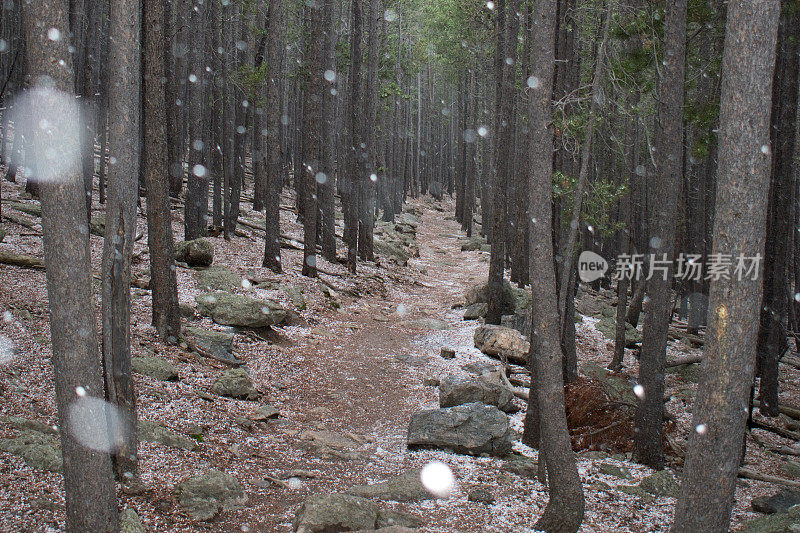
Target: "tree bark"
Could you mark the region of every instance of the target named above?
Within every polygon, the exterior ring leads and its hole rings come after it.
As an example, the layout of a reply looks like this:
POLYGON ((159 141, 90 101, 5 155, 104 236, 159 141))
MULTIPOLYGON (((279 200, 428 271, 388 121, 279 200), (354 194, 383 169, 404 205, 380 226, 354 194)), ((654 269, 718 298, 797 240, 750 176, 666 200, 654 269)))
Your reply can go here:
MULTIPOLYGON (((77 393, 85 391, 87 398, 101 400, 103 396, 103 382, 96 338, 95 311, 92 285, 88 222, 85 206, 85 194, 79 161, 75 161, 56 179, 42 184, 41 191, 43 242, 47 272, 47 285, 58 423, 61 428, 70 428, 70 409, 82 398, 77 393)), ((110 458, 107 452, 94 450, 83 446, 69 430, 59 431, 63 461, 63 475, 66 498, 66 530, 70 533, 82 533, 86 531, 116 532, 118 528, 117 505, 110 458)), ((47 3, 38 2, 24 3, 24 26, 28 74, 33 81, 45 76, 52 80, 56 93, 49 93, 32 108, 34 123, 52 119, 50 114, 63 104, 59 95, 72 99, 72 59, 69 49, 68 6, 66 0, 55 0, 47 3), (47 35, 53 27, 60 31, 61 39, 51 40, 47 35)), ((38 154, 54 149, 48 136, 37 127, 32 140, 33 148, 38 154)))
POLYGON ((140 50, 140 12, 138 3, 132 0, 112 0, 109 38, 113 44, 110 49, 109 64, 110 70, 108 91, 109 107, 109 152, 117 161, 109 165, 105 235, 103 250, 102 323, 104 368, 108 401, 120 410, 123 426, 120 442, 116 443, 114 454, 115 470, 120 479, 129 480, 137 474, 136 459, 137 446, 135 394, 131 374, 130 331, 130 289, 131 267, 137 211, 139 164, 140 98, 141 73, 140 50))
POLYGON ((267 42, 268 79, 266 92, 267 110, 265 119, 267 134, 265 139, 267 159, 267 193, 265 197, 266 232, 263 266, 275 272, 281 272, 280 237, 280 199, 283 183, 282 158, 280 137, 282 111, 281 98, 281 79, 279 75, 281 68, 283 0, 269 1, 267 17, 268 21, 267 31, 270 37, 267 42))
POLYGON ((668 329, 672 313, 671 283, 673 279, 677 205, 682 181, 684 80, 685 74, 687 0, 668 0, 665 18, 665 49, 659 82, 656 150, 655 195, 658 199, 654 206, 651 228, 650 253, 658 261, 666 261, 665 271, 651 268, 649 272, 648 293, 650 300, 644 329, 639 371, 639 384, 644 388, 644 395, 637 406, 635 422, 637 430, 634 437, 635 455, 638 461, 655 469, 662 469, 664 464, 663 423, 664 370, 668 329))
POLYGON ((557 310, 557 297, 551 232, 552 210, 552 172, 553 158, 552 93, 554 69, 556 0, 536 0, 534 10, 532 75, 539 81, 531 91, 530 116, 530 141, 531 165, 529 177, 530 223, 530 254, 532 301, 532 320, 531 349, 528 365, 532 373, 535 395, 531 393, 528 408, 547 415, 539 417, 540 431, 539 449, 549 474, 550 500, 534 528, 552 533, 575 533, 579 528, 584 514, 584 499, 576 462, 571 446, 565 412, 560 337, 560 320, 557 310))
MULTIPOLYGON (((695 406, 681 490, 672 531, 676 533, 706 531, 711 533, 728 531, 731 510, 734 502, 735 480, 739 469, 755 361, 758 321, 762 289, 760 280, 731 278, 711 282, 709 318, 702 375, 695 406)), ((744 0, 729 4, 723 60, 720 118, 718 178, 713 253, 740 254, 750 257, 764 253, 767 200, 770 165, 770 101, 780 5, 778 0, 744 0)))
POLYGON ((180 316, 179 312, 169 194, 169 177, 167 165, 167 152, 165 94, 165 67, 164 38, 165 17, 163 0, 145 0, 143 7, 144 18, 143 89, 144 123, 145 140, 143 157, 146 180, 147 199, 148 242, 152 295, 152 324, 156 329, 162 341, 175 344, 180 334, 180 316))

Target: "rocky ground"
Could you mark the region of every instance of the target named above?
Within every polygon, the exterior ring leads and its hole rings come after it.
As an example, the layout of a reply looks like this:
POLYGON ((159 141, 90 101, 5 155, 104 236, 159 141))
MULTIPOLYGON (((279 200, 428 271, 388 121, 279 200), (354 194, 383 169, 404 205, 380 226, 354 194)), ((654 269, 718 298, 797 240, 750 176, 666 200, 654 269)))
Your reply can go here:
MULTIPOLYGON (((140 473, 146 492, 119 490, 127 531, 314 531, 337 524, 348 530, 408 527, 430 532, 529 531, 547 500, 546 490, 535 478, 537 453, 519 442, 525 405, 504 383, 508 376, 519 394, 528 378, 519 366, 527 340, 515 330, 481 326, 481 284, 488 272, 488 253, 481 239, 465 240, 450 215, 454 206, 425 200, 411 202, 397 222, 377 228, 379 262, 361 265, 358 277, 349 276, 341 265, 318 260, 323 272, 318 281, 300 277, 302 232, 289 208, 283 210, 285 274, 277 275, 261 268, 263 217, 244 208, 246 224, 231 242, 216 237, 179 248, 179 293, 186 326, 180 345, 162 346, 149 323, 150 292, 143 288, 133 288, 133 351, 139 415, 140 473), (436 497, 420 483, 422 468, 441 481, 430 465, 439 461, 453 470, 454 486, 436 497), (497 358, 510 360, 507 373, 497 358)), ((50 531, 63 529, 64 514, 52 379, 45 279, 43 271, 0 265, 0 397, 0 531, 50 531)), ((588 508, 581 531, 668 531, 674 500, 699 366, 676 367, 668 376, 671 466, 659 474, 631 462, 622 440, 587 437, 593 430, 575 428, 575 446, 593 448, 578 455, 588 508)), ((614 299, 607 293, 581 292, 577 331, 582 393, 595 399, 632 401, 636 360, 628 349, 625 370, 614 376, 604 370, 614 346, 604 334, 614 299)), ((3 252, 42 258, 41 231, 35 203, 26 199, 20 187, 3 181, 3 252)), ((756 430, 748 440, 748 469, 785 478, 800 479, 800 465, 774 449, 794 442, 756 430)), ((750 531, 788 531, 800 518, 787 509, 798 497, 785 493, 779 501, 756 501, 760 510, 785 510, 748 526, 750 531)), ((777 485, 742 479, 737 488, 734 529, 757 517, 750 500, 777 492, 777 485)), ((509 288, 507 326, 525 329, 526 294, 509 288)), ((783 403, 796 406, 800 372, 782 364, 783 403)), ((134 272, 144 288, 148 272, 146 238, 135 244, 134 272)), ((670 358, 699 353, 688 338, 669 343, 670 358)), ((102 219, 96 216, 92 239, 94 270, 99 271, 102 219)), ((791 434, 799 423, 787 418, 771 422, 791 434)), ((175 235, 181 235, 182 212, 175 205, 175 235)), ((141 215, 138 231, 144 234, 147 224, 141 215)))

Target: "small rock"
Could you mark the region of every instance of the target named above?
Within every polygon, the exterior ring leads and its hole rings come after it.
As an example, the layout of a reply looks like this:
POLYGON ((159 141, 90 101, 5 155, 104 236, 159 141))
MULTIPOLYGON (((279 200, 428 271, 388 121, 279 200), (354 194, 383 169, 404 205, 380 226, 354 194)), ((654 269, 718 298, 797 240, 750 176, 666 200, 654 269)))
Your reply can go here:
POLYGON ((216 331, 211 331, 200 328, 186 327, 183 334, 190 339, 196 349, 205 353, 204 355, 210 354, 213 358, 228 362, 233 365, 239 365, 245 363, 233 355, 233 346, 234 334, 216 331))
POLYGON ((193 520, 202 521, 209 521, 216 517, 220 512, 233 510, 240 507, 246 503, 247 497, 241 484, 232 476, 218 470, 212 470, 206 474, 188 478, 177 485, 176 492, 181 506, 193 520))
POLYGON ((420 318, 404 322, 403 325, 413 328, 419 329, 442 330, 447 330, 451 329, 450 324, 442 320, 433 318, 420 318))
POLYGON ((519 476, 534 479, 537 477, 538 471, 538 462, 532 459, 524 456, 514 454, 504 465, 504 469, 519 476))
POLYGON ((368 499, 355 496, 340 494, 332 494, 330 495, 312 495, 305 500, 297 512, 293 525, 295 531, 309 533, 321 533, 337 531, 374 530, 378 519, 378 505, 368 499))
POLYGON ((412 502, 426 500, 436 498, 422 485, 421 478, 421 469, 412 469, 388 480, 373 484, 361 485, 354 486, 345 492, 351 495, 380 500, 387 500, 401 502, 412 502))
POLYGON ((179 377, 178 371, 172 363, 162 357, 150 356, 138 356, 131 358, 131 367, 134 372, 154 378, 161 381, 178 381, 179 377))
POLYGON ((119 512, 119 529, 120 533, 145 533, 146 530, 138 514, 133 509, 127 508, 119 512))
POLYGON ((142 419, 137 420, 137 434, 139 439, 148 442, 155 442, 169 447, 191 451, 197 448, 197 442, 189 438, 183 436, 155 422, 142 419))
POLYGON ((437 388, 440 384, 440 379, 435 377, 425 377, 422 382, 424 387, 425 386, 437 386, 437 388))
POLYGON ((492 363, 487 361, 479 360, 462 366, 461 369, 469 373, 474 375, 479 376, 486 374, 493 373, 498 371, 498 366, 494 363, 492 363))
POLYGON ((468 497, 468 501, 482 503, 486 505, 491 505, 495 502, 495 498, 490 491, 487 486, 479 486, 470 490, 468 497))
POLYGON ((611 464, 612 463, 601 463, 598 470, 600 474, 608 475, 614 477, 621 479, 631 479, 632 477, 630 471, 626 468, 611 464))
POLYGON ((251 380, 244 369, 238 368, 226 370, 215 382, 212 386, 211 391, 217 395, 222 396, 253 401, 258 399, 261 394, 255 389, 251 380))
POLYGON ((239 426, 243 428, 249 430, 253 430, 254 424, 252 420, 244 417, 238 416, 234 418, 234 423, 239 426))
POLYGON ((195 314, 195 310, 191 305, 187 304, 180 304, 179 307, 180 316, 189 319, 194 318, 195 314))
POLYGON ((228 267, 218 266, 214 266, 206 269, 202 270, 197 273, 197 286, 202 291, 230 291, 234 289, 241 289, 243 286, 243 278, 236 272, 228 267))
POLYGON ((495 406, 505 412, 514 412, 518 410, 513 401, 513 394, 508 388, 493 381, 489 378, 490 374, 475 378, 462 376, 454 374, 449 374, 441 381, 439 393, 441 407, 450 407, 477 402, 495 406))
POLYGON ((254 421, 266 421, 272 419, 278 418, 280 414, 279 410, 273 406, 268 404, 266 404, 256 408, 251 414, 249 418, 254 421))
POLYGON ((208 267, 212 265, 214 257, 214 247, 212 243, 206 239, 201 239, 190 241, 181 241, 175 244, 175 257, 176 261, 185 263, 191 267, 208 267))
POLYGON ((306 308, 306 303, 303 294, 303 289, 299 287, 294 286, 290 286, 283 289, 287 296, 291 299, 292 303, 298 311, 304 311, 306 308))
POLYGON ((454 349, 447 347, 442 347, 441 350, 440 354, 442 358, 447 359, 454 359, 456 356, 456 352, 454 349))

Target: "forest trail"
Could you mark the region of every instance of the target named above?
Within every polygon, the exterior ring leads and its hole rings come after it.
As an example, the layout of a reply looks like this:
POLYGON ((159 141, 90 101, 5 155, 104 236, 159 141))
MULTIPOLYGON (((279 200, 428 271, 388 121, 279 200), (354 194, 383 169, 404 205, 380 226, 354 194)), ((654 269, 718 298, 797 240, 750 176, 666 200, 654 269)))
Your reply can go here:
MULTIPOLYGON (((355 485, 382 481, 437 460, 451 466, 457 483, 450 498, 412 503, 378 502, 383 507, 412 513, 421 519, 421 532, 527 532, 547 501, 546 489, 532 478, 513 470, 505 459, 459 455, 439 450, 408 451, 405 443, 410 416, 418 410, 439 408, 436 381, 472 362, 494 363, 473 347, 473 336, 477 322, 462 320, 465 290, 486 280, 488 269, 488 252, 461 252, 462 231, 450 215, 452 201, 436 202, 429 198, 408 202, 418 219, 415 244, 420 254, 403 267, 386 262, 360 264, 358 276, 349 276, 341 265, 319 260, 324 272, 317 281, 299 276, 300 251, 283 249, 284 274, 277 275, 259 267, 264 234, 246 231, 230 241, 210 236, 215 249, 215 265, 232 270, 243 285, 232 291, 278 300, 288 310, 293 305, 285 293, 286 286, 302 288, 307 306, 287 324, 266 332, 234 330, 234 349, 261 394, 258 403, 208 394, 226 366, 179 346, 163 346, 149 323, 150 293, 133 289, 133 355, 163 358, 175 366, 180 380, 171 383, 135 373, 139 419, 158 423, 177 436, 203 435, 197 448, 181 449, 144 439, 139 441, 140 475, 149 491, 138 495, 119 493, 121 506, 136 510, 149 531, 290 532, 296 512, 309 496, 344 492, 355 485), (176 489, 181 480, 216 469, 232 475, 241 483, 249 501, 240 509, 227 510, 209 523, 192 521, 181 506, 176 489), (279 419, 252 421, 254 409, 269 405, 280 411, 279 419), (496 501, 490 506, 467 498, 474 487, 485 487, 496 501), (443 359, 439 352, 444 345, 456 351, 456 359, 443 359)), ((0 332, 13 342, 15 356, 2 367, 0 414, 56 424, 53 383, 41 376, 52 376, 45 273, 0 265, 0 280, 15 291, 0 291, 0 332)), ((652 500, 615 487, 637 483, 653 472, 621 456, 578 455, 587 501, 587 514, 580 531, 667 531, 674 503, 672 498, 652 500), (602 469, 623 468, 629 477, 619 480, 602 469)), ((19 457, 0 451, 0 484, 15 488, 0 506, 0 531, 42 531, 64 528, 64 497, 60 474, 33 469, 19 457)), ((611 358, 611 344, 594 327, 592 317, 577 327, 580 361, 604 364, 611 358)), ((2 246, 13 252, 41 256, 41 241, 30 228, 11 226, 2 246)), ((192 307, 201 291, 198 270, 178 268, 179 293, 182 304, 192 307)), ((135 244, 135 275, 147 276, 145 239, 135 244)), ((739 495, 735 520, 753 517, 747 503, 756 486, 739 495)), ((219 332, 231 332, 196 313, 185 324, 219 332)), ((300 237, 294 213, 284 210, 282 225, 292 238, 300 237)), ((690 416, 681 396, 668 404, 686 425, 690 416)), ((92 235, 92 258, 97 269, 103 239, 92 235)), ((23 198, 17 186, 3 182, 3 198, 23 198)), ((521 432, 524 409, 509 417, 513 432, 521 432)), ((18 435, 14 426, 0 423, 2 440, 18 435)), ((535 460, 535 452, 517 443, 514 450, 535 460)), ((627 359, 629 374, 635 376, 635 359, 627 359)), ((244 209, 243 216, 255 220, 256 214, 244 209)), ((685 391, 692 385, 672 380, 685 391)), ((140 231, 145 227, 144 216, 139 216, 140 231)), ((182 222, 175 216, 176 233, 182 222)))

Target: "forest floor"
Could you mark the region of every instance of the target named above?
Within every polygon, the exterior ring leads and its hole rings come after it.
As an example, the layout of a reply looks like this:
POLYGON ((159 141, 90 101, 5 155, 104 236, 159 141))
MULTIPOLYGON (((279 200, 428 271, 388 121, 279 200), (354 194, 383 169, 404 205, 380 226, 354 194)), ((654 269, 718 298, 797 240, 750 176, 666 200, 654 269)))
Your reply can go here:
MULTIPOLYGON (((461 251, 459 226, 450 216, 454 206, 425 199, 409 203, 421 213, 417 237, 419 256, 403 267, 387 262, 361 264, 358 277, 350 277, 342 266, 318 260, 325 272, 319 281, 300 277, 301 251, 283 250, 284 274, 278 275, 260 267, 264 235, 248 229, 231 241, 213 237, 216 265, 228 266, 249 281, 236 291, 276 299, 289 309, 293 304, 280 286, 302 287, 307 308, 295 314, 289 326, 278 327, 265 336, 248 332, 235 337, 235 355, 242 359, 261 397, 257 402, 230 399, 208 394, 216 377, 228 367, 178 346, 162 346, 150 324, 150 292, 133 288, 132 355, 159 355, 175 365, 181 380, 170 383, 135 374, 139 418, 158 422, 183 435, 202 429, 203 440, 195 450, 181 450, 150 442, 140 442, 140 476, 150 490, 138 496, 118 492, 122 506, 136 510, 148 531, 288 532, 299 505, 308 495, 341 492, 356 484, 376 482, 438 459, 452 467, 457 483, 450 498, 408 504, 382 503, 420 516, 428 532, 529 531, 547 501, 547 491, 538 481, 511 472, 502 458, 462 456, 441 451, 408 451, 405 441, 410 415, 422 409, 438 408, 437 388, 422 384, 475 361, 493 361, 473 347, 474 321, 464 321, 456 304, 464 303, 464 290, 487 279, 488 253, 461 251), (192 522, 179 506, 174 487, 183 479, 217 468, 239 479, 249 499, 241 509, 226 511, 211 523, 192 522), (280 410, 280 418, 258 423, 247 419, 257 405, 268 403, 280 410), (467 494, 476 484, 488 487, 496 502, 490 505, 467 500, 467 494), (457 357, 449 361, 438 356, 443 345, 457 350, 457 357), (351 443, 341 448, 324 445, 325 436, 351 443)), ((0 264, 0 342, 0 414, 38 420, 50 425, 56 423, 45 273, 0 264)), ((621 455, 583 454, 577 456, 587 502, 582 532, 628 531, 635 532, 668 531, 676 499, 627 494, 616 487, 633 485, 652 472, 621 455), (620 466, 629 471, 629 480, 599 472, 601 465, 620 466)), ((65 526, 61 474, 32 469, 17 456, 0 451, 0 531, 53 531, 65 526)), ((606 365, 614 348, 586 316, 576 329, 580 364, 593 361, 606 365)), ((2 250, 42 257, 39 220, 30 215, 31 228, 6 221, 2 250)), ((667 384, 672 398, 666 405, 675 418, 677 435, 685 434, 690 423, 691 399, 696 384, 670 373, 667 384)), ((733 518, 734 528, 754 516, 749 503, 754 496, 775 492, 776 486, 752 481, 739 481, 733 518)), ((748 468, 786 477, 786 461, 749 439, 748 468)), ((194 296, 200 292, 193 269, 178 268, 180 303, 194 305, 194 296)), ((800 372, 782 366, 783 403, 797 407, 800 372)), ((148 278, 146 238, 135 244, 134 272, 148 278)), ((284 232, 299 239, 303 232, 290 211, 282 211, 284 232)), ((22 187, 2 181, 2 198, 20 199, 22 187)), ((92 236, 93 266, 98 272, 103 239, 92 236)), ((211 330, 227 330, 197 315, 187 323, 211 330)), ((670 342, 670 357, 698 352, 670 342)), ((636 376, 636 359, 627 351, 625 373, 636 376)), ((519 443, 518 433, 514 451, 535 459, 536 452, 519 443)), ((777 444, 791 443, 759 431, 759 441, 777 444)), ((524 412, 512 415, 512 428, 521 433, 524 412)), ((17 430, 0 422, 0 438, 13 437, 17 430)), ((182 212, 175 206, 175 235, 182 234, 182 212)), ((138 232, 146 232, 146 219, 140 215, 138 232)))

